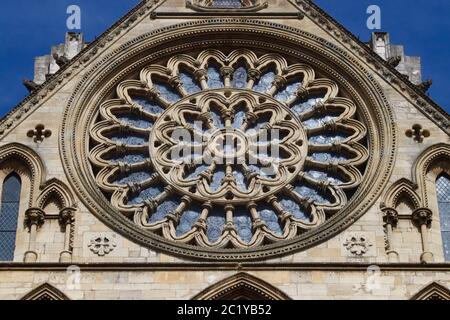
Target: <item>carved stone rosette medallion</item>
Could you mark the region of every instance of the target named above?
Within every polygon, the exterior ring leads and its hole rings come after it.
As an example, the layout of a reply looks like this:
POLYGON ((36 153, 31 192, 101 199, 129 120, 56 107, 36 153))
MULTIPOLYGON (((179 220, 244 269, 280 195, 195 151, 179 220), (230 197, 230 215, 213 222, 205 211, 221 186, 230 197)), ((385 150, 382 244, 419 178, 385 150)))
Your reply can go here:
POLYGON ((303 64, 290 64, 279 54, 258 55, 248 50, 237 50, 227 54, 217 50, 205 50, 197 56, 177 55, 170 59, 166 65, 152 65, 143 69, 138 80, 126 80, 117 86, 117 99, 107 100, 100 107, 101 117, 90 132, 95 145, 90 152, 91 163, 98 169, 97 182, 116 208, 140 226, 173 241, 204 247, 233 248, 248 248, 290 239, 307 230, 317 228, 347 204, 346 190, 352 190, 360 184, 363 174, 356 168, 367 160, 367 150, 360 142, 367 135, 364 125, 353 118, 356 111, 355 104, 349 99, 338 96, 339 88, 333 80, 316 77, 313 68, 303 64))

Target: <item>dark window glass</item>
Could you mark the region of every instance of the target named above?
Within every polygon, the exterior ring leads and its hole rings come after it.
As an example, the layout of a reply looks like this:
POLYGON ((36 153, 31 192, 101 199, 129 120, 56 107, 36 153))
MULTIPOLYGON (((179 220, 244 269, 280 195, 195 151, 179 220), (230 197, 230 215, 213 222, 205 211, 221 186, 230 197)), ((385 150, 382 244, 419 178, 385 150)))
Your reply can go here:
POLYGON ((442 236, 444 247, 444 253, 446 261, 450 261, 450 177, 446 174, 442 174, 444 175, 439 176, 436 182, 437 195, 439 211, 440 215, 440 220, 442 236))
POLYGON ((0 261, 13 261, 14 255, 16 235, 17 224, 19 208, 21 187, 21 180, 19 176, 13 173, 5 179, 2 192, 0 214, 0 261))

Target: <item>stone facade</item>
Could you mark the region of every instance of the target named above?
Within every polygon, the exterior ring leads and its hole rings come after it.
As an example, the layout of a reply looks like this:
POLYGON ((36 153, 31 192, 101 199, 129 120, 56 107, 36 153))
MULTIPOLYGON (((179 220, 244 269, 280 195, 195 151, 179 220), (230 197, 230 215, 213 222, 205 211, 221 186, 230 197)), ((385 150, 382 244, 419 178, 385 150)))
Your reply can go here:
MULTIPOLYGON (((424 94, 421 84, 420 58, 405 57, 401 46, 376 47, 376 35, 369 46, 359 41, 313 4, 308 1, 273 1, 249 2, 236 17, 236 10, 217 9, 197 2, 188 4, 184 0, 144 1, 76 57, 85 44, 81 35, 69 34, 65 44, 51 49, 59 55, 37 58, 35 82, 39 86, 0 122, 0 182, 12 172, 16 172, 23 178, 14 259, 10 262, 0 262, 0 299, 43 298, 56 299, 191 299, 196 297, 221 296, 216 285, 233 277, 231 282, 236 289, 242 281, 256 287, 258 278, 265 298, 289 297, 295 299, 411 299, 433 282, 440 284, 429 289, 443 298, 450 287, 450 264, 445 261, 438 205, 434 183, 438 174, 450 172, 450 123, 448 115, 424 94), (324 59, 324 69, 333 62, 330 70, 349 59, 355 67, 344 74, 371 80, 371 85, 360 82, 354 92, 363 92, 363 87, 372 85, 366 92, 374 92, 374 105, 383 106, 385 135, 389 141, 377 141, 369 135, 370 145, 387 145, 385 150, 369 150, 371 163, 384 159, 385 173, 369 166, 364 176, 378 176, 377 189, 361 195, 360 202, 367 201, 367 206, 348 213, 349 222, 308 245, 308 238, 302 239, 304 245, 265 252, 268 258, 240 258, 222 251, 204 260, 187 255, 192 248, 173 253, 171 244, 163 247, 149 241, 131 226, 120 228, 121 218, 108 219, 109 212, 96 212, 93 208, 96 204, 83 197, 84 187, 93 181, 79 176, 66 163, 72 163, 71 153, 78 157, 88 147, 81 145, 82 136, 70 137, 79 124, 67 118, 71 111, 90 107, 81 103, 83 90, 96 87, 102 73, 121 69, 113 64, 116 59, 140 59, 139 53, 147 42, 150 48, 160 45, 159 41, 174 39, 170 46, 185 45, 177 36, 204 32, 205 41, 214 40, 227 27, 240 31, 257 30, 267 42, 265 32, 278 34, 280 49, 290 41, 304 41, 307 51, 316 52, 324 59), (56 57, 68 58, 62 66, 55 66, 56 57), (390 64, 389 59, 401 56, 399 64, 390 64), (70 45, 71 40, 77 41, 77 46, 70 45), (73 148, 77 150, 75 154, 68 151, 73 148)), ((103 81, 105 86, 118 81, 110 76, 103 81)), ((363 178, 362 188, 370 189, 363 178)), ((90 170, 87 163, 82 163, 86 172, 90 170)))

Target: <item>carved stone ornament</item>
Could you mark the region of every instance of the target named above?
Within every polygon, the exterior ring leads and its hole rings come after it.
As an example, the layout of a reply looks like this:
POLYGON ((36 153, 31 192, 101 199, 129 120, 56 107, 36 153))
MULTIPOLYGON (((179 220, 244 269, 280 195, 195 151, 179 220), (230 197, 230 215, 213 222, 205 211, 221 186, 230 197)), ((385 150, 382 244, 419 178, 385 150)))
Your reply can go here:
POLYGON ((369 250, 371 246, 373 246, 365 236, 361 235, 353 235, 346 239, 343 245, 348 251, 350 253, 355 256, 360 257, 364 256, 369 250))
MULTIPOLYGON (((99 63, 105 65, 111 73, 105 73, 95 66, 85 77, 96 80, 90 85, 82 80, 67 107, 61 134, 63 155, 69 177, 90 211, 123 235, 152 248, 199 259, 254 260, 279 255, 310 246, 336 234, 367 209, 382 191, 391 170, 396 133, 387 129, 394 124, 391 111, 377 84, 369 77, 346 69, 362 89, 357 89, 329 64, 319 59, 317 53, 328 49, 332 55, 340 50, 318 43, 313 56, 305 55, 303 50, 295 52, 275 40, 288 34, 273 27, 269 33, 247 21, 229 26, 230 20, 224 19, 224 24, 215 19, 209 29, 198 23, 180 26, 182 32, 173 32, 178 45, 169 45, 155 52, 153 41, 167 41, 167 34, 144 36, 99 63), (241 40, 254 38, 250 33, 258 30, 258 40, 263 33, 271 41, 241 40), (201 34, 213 31, 223 34, 223 40, 213 36, 206 40, 201 34), (381 156, 371 157, 372 152, 381 148, 386 151, 381 156), (138 54, 138 61, 131 57, 133 52, 138 54)), ((293 43, 307 35, 297 30, 292 39, 293 43)), ((313 41, 288 47, 309 47, 313 41)), ((339 64, 341 60, 333 60, 333 64, 339 64)))
POLYGON ((114 238, 109 236, 103 235, 99 234, 101 235, 96 236, 92 239, 91 240, 88 246, 91 251, 101 257, 106 255, 112 252, 116 246, 116 243, 114 238))

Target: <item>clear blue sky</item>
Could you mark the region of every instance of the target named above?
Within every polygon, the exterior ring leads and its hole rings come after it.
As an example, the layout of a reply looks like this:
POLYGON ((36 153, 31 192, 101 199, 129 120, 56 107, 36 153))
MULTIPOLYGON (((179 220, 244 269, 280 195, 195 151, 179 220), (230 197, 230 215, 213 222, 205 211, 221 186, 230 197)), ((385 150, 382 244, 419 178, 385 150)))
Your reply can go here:
MULTIPOLYGON (((85 34, 86 39, 91 40, 98 36, 140 0, 121 0, 117 1, 105 0, 16 0, 12 1, 2 1, 0 13, 0 53, 0 117, 22 100, 28 93, 21 83, 24 78, 33 79, 34 56, 48 54, 51 46, 63 41, 66 28, 66 8, 72 4, 80 5, 82 12, 82 30, 85 34)), ((391 42, 405 45, 407 54, 421 56, 424 79, 433 78, 434 83, 430 93, 431 97, 446 110, 450 113, 450 65, 449 61, 450 45, 450 1, 444 0, 315 0, 319 5, 351 31, 363 40, 369 39, 371 31, 366 28, 366 10, 369 5, 376 4, 382 8, 382 30, 391 32, 391 42)))

